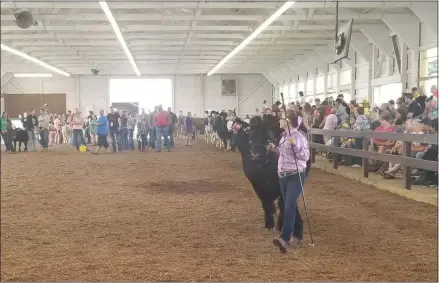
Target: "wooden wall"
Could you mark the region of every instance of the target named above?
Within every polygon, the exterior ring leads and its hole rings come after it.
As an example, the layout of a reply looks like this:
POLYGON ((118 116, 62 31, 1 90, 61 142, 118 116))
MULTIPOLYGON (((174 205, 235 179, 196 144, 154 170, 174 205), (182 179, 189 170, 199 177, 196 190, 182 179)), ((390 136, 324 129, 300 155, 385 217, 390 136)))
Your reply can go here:
POLYGON ((22 114, 25 112, 29 112, 30 109, 35 109, 38 116, 39 114, 39 109, 46 103, 51 113, 66 113, 66 94, 64 93, 60 94, 52 93, 50 94, 4 94, 4 100, 5 110, 11 118, 18 118, 18 115, 22 114))

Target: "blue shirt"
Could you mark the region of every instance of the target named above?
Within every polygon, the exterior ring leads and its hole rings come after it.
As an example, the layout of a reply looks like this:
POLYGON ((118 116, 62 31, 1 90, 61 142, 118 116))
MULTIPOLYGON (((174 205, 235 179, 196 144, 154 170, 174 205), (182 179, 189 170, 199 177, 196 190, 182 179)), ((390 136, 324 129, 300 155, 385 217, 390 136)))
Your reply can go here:
POLYGON ((97 134, 100 135, 104 135, 104 136, 108 135, 108 121, 106 116, 100 116, 97 122, 100 124, 98 125, 97 126, 97 134))

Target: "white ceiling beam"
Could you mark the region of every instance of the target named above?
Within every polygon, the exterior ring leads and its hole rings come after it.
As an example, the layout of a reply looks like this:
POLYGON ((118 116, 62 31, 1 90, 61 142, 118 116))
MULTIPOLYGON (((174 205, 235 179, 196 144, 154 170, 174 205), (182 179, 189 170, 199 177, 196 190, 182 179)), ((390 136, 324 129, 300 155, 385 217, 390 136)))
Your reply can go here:
MULTIPOLYGON (((25 41, 13 41, 13 46, 91 46, 116 46, 120 44, 116 39, 106 40, 86 40, 74 41, 65 39, 67 40, 59 40, 51 41, 47 40, 41 41, 37 40, 25 41)), ((332 43, 334 40, 326 39, 305 39, 301 40, 289 39, 278 39, 273 45, 324 45, 332 43)), ((183 40, 130 40, 128 43, 129 46, 134 46, 138 45, 142 46, 165 45, 169 45, 173 46, 178 45, 185 45, 187 41, 183 40)), ((203 40, 190 40, 186 44, 192 45, 207 46, 211 45, 216 46, 236 46, 239 42, 232 40, 219 40, 215 41, 203 40)), ((248 45, 266 45, 272 43, 270 40, 256 39, 248 45)))
MULTIPOLYGON (((99 3, 92 1, 80 1, 76 2, 62 1, 52 1, 48 0, 44 2, 27 2, 15 1, 1 2, 1 9, 39 8, 56 9, 66 8, 79 9, 99 9, 99 3)), ((121 1, 117 2, 110 2, 110 9, 166 9, 179 8, 196 9, 198 2, 178 2, 180 1, 170 2, 165 1, 159 2, 136 2, 121 1)), ((221 2, 200 2, 199 8, 206 9, 277 9, 280 5, 276 2, 221 2)), ((339 2, 339 8, 357 8, 361 7, 370 8, 381 8, 404 7, 409 7, 411 3, 399 1, 389 1, 369 2, 359 1, 339 2)), ((321 2, 296 2, 293 9, 300 8, 335 8, 335 3, 331 1, 321 2)), ((411 2, 422 2, 415 0, 411 2)))
MULTIPOLYGON (((217 1, 219 2, 204 2, 200 4, 200 8, 204 8, 208 9, 219 8, 223 9, 232 8, 245 8, 274 9, 278 8, 278 4, 275 2, 272 3, 268 2, 252 2, 248 3, 236 2, 226 2, 226 3, 217 1)), ((361 7, 372 8, 377 8, 406 7, 410 5, 410 3, 405 3, 400 1, 392 0, 372 2, 364 2, 364 0, 359 1, 355 0, 345 2, 339 2, 339 7, 346 8, 357 8, 361 7)), ((307 2, 297 2, 293 5, 292 9, 303 8, 335 8, 336 6, 335 2, 331 1, 327 1, 317 2, 311 1, 307 2)))
POLYGON ((402 39, 409 48, 413 50, 419 50, 419 27, 420 21, 415 16, 403 15, 394 15, 390 14, 383 17, 383 22, 402 39))
MULTIPOLYGON (((1 35, 2 40, 25 40, 59 39, 102 39, 113 38, 113 34, 104 32, 70 33, 66 33, 58 32, 54 34, 40 32, 33 34, 27 34, 24 38, 22 33, 11 34, 3 32, 1 35)), ((286 31, 283 33, 263 33, 258 36, 258 39, 287 38, 330 38, 334 35, 326 32, 308 32, 306 33, 294 31, 286 31)), ((168 39, 172 40, 179 39, 184 39, 187 37, 187 33, 171 33, 167 34, 162 32, 155 34, 147 34, 141 33, 137 34, 133 33, 124 34, 125 40, 142 39, 149 39, 164 40, 168 39)), ((240 33, 232 33, 222 34, 218 33, 204 34, 194 33, 192 36, 193 39, 234 39, 239 40, 244 38, 244 35, 240 33)))
POLYGON ((308 13, 303 9, 298 7, 296 2, 291 9, 298 15, 305 15, 308 13))
POLYGON ((433 1, 433 2, 412 3, 411 7, 410 8, 420 21, 424 23, 433 33, 437 35, 438 33, 438 5, 439 5, 437 1, 433 1))
POLYGON ((392 58, 393 58, 393 48, 391 40, 389 36, 389 30, 387 26, 383 24, 377 24, 375 25, 370 25, 366 27, 361 28, 361 31, 384 53, 388 56, 392 58))
MULTIPOLYGON (((47 25, 43 28, 41 25, 35 26, 31 26, 27 31, 70 31, 93 32, 99 31, 106 32, 111 32, 111 26, 102 24, 74 24, 76 25, 67 24, 65 25, 47 25)), ((175 31, 191 31, 191 25, 143 25, 139 24, 137 25, 125 25, 120 27, 121 31, 125 32, 132 31, 175 31)), ((248 26, 216 25, 200 25, 193 28, 193 31, 234 31, 251 32, 252 28, 248 26)), ((330 25, 309 25, 301 24, 297 26, 296 30, 313 30, 317 31, 326 30, 334 30, 334 26, 330 25)), ((271 26, 267 27, 266 31, 288 31, 292 30, 292 26, 271 26)), ((2 25, 2 31, 23 31, 19 27, 14 24, 2 25)), ((369 25, 365 24, 362 24, 360 25, 354 25, 352 30, 358 30, 369 25)))
MULTIPOLYGON (((114 14, 115 19, 119 22, 134 21, 138 22, 159 21, 192 21, 195 17, 192 15, 174 15, 152 14, 148 14, 146 18, 144 14, 114 14)), ((105 21, 106 19, 105 15, 95 14, 45 14, 38 15, 35 15, 35 20, 39 21, 43 20, 60 21, 73 21, 77 22, 84 21, 105 21)), ((226 15, 220 14, 218 15, 200 15, 196 17, 196 21, 242 21, 246 22, 253 21, 261 21, 265 20, 267 16, 262 14, 258 15, 226 15)), ((309 8, 308 13, 292 15, 283 15, 278 18, 279 21, 307 21, 335 21, 335 15, 314 15, 315 8, 309 8)), ((360 20, 381 20, 385 14, 384 13, 372 14, 360 14, 342 13, 338 15, 340 20, 348 20, 352 18, 360 20)), ((2 15, 1 19, 2 25, 9 25, 16 20, 13 15, 2 15)))

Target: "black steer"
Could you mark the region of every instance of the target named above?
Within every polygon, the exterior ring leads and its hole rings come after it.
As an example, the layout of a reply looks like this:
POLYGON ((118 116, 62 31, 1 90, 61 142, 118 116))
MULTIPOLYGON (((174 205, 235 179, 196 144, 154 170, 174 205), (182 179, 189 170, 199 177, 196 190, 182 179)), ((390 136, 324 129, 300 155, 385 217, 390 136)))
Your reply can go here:
POLYGON ((284 201, 282 197, 279 182, 279 178, 277 172, 278 158, 275 152, 267 152, 267 145, 271 142, 275 142, 279 140, 281 131, 279 128, 279 124, 272 121, 268 122, 266 118, 265 122, 260 117, 256 116, 251 119, 249 128, 245 129, 247 125, 238 119, 235 122, 241 125, 241 129, 238 132, 235 139, 235 144, 241 153, 243 168, 245 175, 252 185, 254 190, 261 202, 264 212, 265 224, 265 228, 270 230, 276 226, 276 230, 281 231, 283 222, 284 210, 284 201), (276 211, 274 203, 278 199, 279 214, 275 225, 274 217, 276 211))
POLYGON ((21 152, 21 144, 24 143, 25 149, 24 147, 24 151, 27 151, 28 137, 27 131, 19 128, 13 130, 13 151, 16 151, 16 144, 18 141, 19 145, 19 152, 21 152))

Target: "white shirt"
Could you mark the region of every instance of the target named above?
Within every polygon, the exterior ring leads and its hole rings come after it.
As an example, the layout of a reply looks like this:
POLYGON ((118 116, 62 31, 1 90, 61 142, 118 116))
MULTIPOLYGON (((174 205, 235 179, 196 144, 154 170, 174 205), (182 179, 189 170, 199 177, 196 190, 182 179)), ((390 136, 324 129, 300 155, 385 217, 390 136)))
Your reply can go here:
POLYGON ((338 121, 337 116, 335 114, 331 114, 327 116, 325 122, 323 129, 328 130, 333 130, 337 127, 338 121))
POLYGON ((230 121, 227 122, 227 127, 228 131, 232 131, 232 127, 234 122, 230 120, 230 121))

